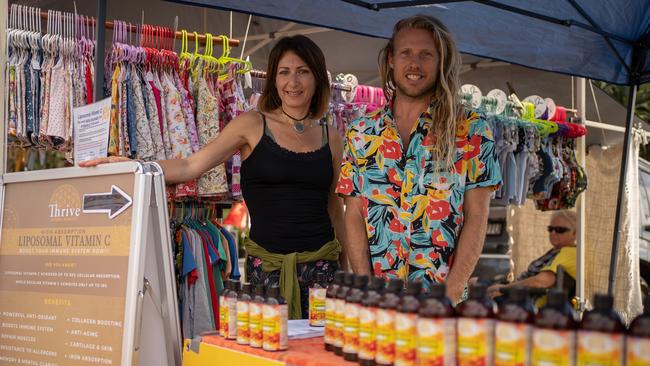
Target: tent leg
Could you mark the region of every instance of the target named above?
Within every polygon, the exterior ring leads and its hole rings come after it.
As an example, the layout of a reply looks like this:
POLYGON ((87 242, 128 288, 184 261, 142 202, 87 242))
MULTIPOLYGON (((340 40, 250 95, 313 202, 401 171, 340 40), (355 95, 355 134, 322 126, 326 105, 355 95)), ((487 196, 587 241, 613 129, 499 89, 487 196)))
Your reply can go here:
MULTIPOLYGON (((617 198, 617 203, 611 253, 608 286, 608 294, 613 295, 616 277, 618 254, 618 247, 621 235, 621 224, 623 217, 623 204, 626 180, 629 150, 632 133, 632 129, 638 85, 634 84, 629 87, 628 103, 627 110, 625 132, 619 180, 619 186, 617 198)), ((638 235, 638 233, 630 233, 630 235, 638 235)))
POLYGON ((94 64, 95 74, 95 83, 93 92, 94 102, 95 102, 104 98, 104 69, 105 47, 105 36, 106 30, 105 26, 106 18, 106 12, 107 0, 97 0, 96 38, 97 42, 95 52, 95 60, 94 64))
MULTIPOLYGON (((577 248, 576 289, 577 309, 581 314, 585 309, 585 263, 586 243, 585 239, 586 229, 586 194, 583 192, 578 198, 576 206, 577 212, 577 225, 576 236, 577 248)), ((592 81, 588 81, 584 78, 577 78, 576 99, 576 107, 579 116, 586 119, 586 83, 592 81)), ((577 156, 578 162, 586 171, 586 138, 583 136, 578 139, 577 150, 577 156)))

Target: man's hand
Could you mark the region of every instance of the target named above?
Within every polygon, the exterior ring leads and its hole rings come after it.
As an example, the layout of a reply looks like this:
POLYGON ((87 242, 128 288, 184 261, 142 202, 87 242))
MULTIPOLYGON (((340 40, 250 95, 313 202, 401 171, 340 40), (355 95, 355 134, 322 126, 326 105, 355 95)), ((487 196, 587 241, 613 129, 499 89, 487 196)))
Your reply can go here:
POLYGON ((503 296, 503 293, 501 291, 502 288, 507 287, 506 285, 502 284, 494 284, 487 288, 487 294, 489 297, 493 299, 500 296, 503 296))

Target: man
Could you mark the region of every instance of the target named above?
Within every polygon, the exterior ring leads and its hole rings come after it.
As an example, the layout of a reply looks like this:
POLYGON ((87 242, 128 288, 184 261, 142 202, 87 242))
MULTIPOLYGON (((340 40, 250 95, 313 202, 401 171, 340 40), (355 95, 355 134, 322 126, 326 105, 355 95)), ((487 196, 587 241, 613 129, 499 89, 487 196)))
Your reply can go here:
POLYGON ((371 269, 375 276, 423 281, 425 288, 435 282, 446 282, 448 296, 454 301, 459 300, 481 252, 486 230, 490 193, 502 182, 494 150, 493 137, 487 123, 476 114, 464 112, 458 96, 460 56, 448 31, 438 20, 427 16, 416 16, 402 20, 395 25, 393 36, 380 54, 380 70, 386 95, 392 98, 385 108, 354 121, 347 130, 343 165, 336 192, 345 197, 346 211, 345 218, 350 264, 356 273, 369 274, 371 269))

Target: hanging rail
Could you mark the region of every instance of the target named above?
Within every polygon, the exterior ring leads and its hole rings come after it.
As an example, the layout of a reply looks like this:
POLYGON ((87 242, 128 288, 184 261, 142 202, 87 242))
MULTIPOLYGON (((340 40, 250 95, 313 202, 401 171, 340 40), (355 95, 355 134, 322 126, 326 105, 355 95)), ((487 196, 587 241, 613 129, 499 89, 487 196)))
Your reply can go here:
MULTIPOLYGON (((232 47, 236 47, 240 45, 240 41, 236 39, 229 39, 229 45, 232 47)), ((127 31, 132 33, 136 33, 137 27, 136 25, 131 25, 127 25, 127 31)), ((105 29, 114 29, 114 23, 110 21, 105 21, 105 29)), ((222 44, 222 40, 221 36, 213 37, 213 44, 222 44)), ((204 44, 206 41, 206 35, 197 35, 199 41, 204 44)), ((182 34, 180 31, 176 31, 174 35, 174 39, 182 39, 182 34)), ((48 12, 41 11, 41 19, 47 20, 48 16, 48 12)), ((188 40, 194 40, 195 38, 194 34, 188 32, 187 35, 188 40)), ((88 20, 89 23, 93 20, 88 20)))

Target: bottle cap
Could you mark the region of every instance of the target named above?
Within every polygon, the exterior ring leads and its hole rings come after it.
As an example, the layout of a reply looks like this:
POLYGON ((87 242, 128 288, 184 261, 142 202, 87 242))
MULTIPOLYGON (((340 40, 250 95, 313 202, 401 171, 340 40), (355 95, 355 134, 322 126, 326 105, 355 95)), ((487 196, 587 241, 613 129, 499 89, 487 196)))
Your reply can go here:
POLYGON ((402 279, 393 278, 389 280, 388 285, 388 291, 396 293, 401 291, 404 287, 404 283, 402 279))
POLYGON ((438 299, 442 299, 446 297, 446 285, 443 283, 436 283, 431 286, 430 291, 432 297, 438 299))
POLYGON ((367 275, 356 275, 354 279, 354 288, 360 289, 364 289, 368 283, 369 278, 368 277, 367 275))
POLYGON ((528 296, 528 289, 524 287, 519 286, 515 286, 515 287, 510 288, 508 292, 508 298, 510 301, 517 302, 522 302, 526 300, 528 296))
POLYGON ((354 278, 354 274, 350 272, 346 272, 344 273, 343 282, 344 286, 348 286, 349 287, 353 285, 354 278))
POLYGON ((384 288, 385 286, 385 281, 383 278, 379 277, 372 277, 370 281, 369 289, 372 290, 380 290, 384 288))
POLYGON ((551 289, 548 293, 547 298, 548 296, 548 305, 553 306, 564 306, 567 300, 567 295, 566 291, 558 289, 551 289))
POLYGON ((486 291, 487 289, 485 285, 477 283, 470 286, 468 295, 469 299, 475 300, 479 300, 485 297, 486 295, 486 291))
POLYGON ((265 293, 265 290, 264 285, 260 284, 256 284, 253 288, 254 294, 255 296, 259 296, 264 297, 265 293))
POLYGON ((614 301, 613 296, 606 294, 595 294, 594 297, 594 310, 603 311, 608 311, 612 309, 614 301))
POLYGON ((252 286, 251 284, 247 282, 248 283, 244 283, 242 287, 242 294, 250 295, 251 293, 252 286))
POLYGON ((276 298, 276 300, 279 296, 279 287, 277 286, 272 286, 267 292, 267 298, 276 298))
POLYGON ((339 285, 343 283, 344 275, 345 272, 343 271, 336 271, 334 275, 334 283, 339 285))
POLYGON ((407 286, 406 293, 407 295, 418 296, 421 294, 422 290, 422 282, 420 281, 410 281, 407 286))

